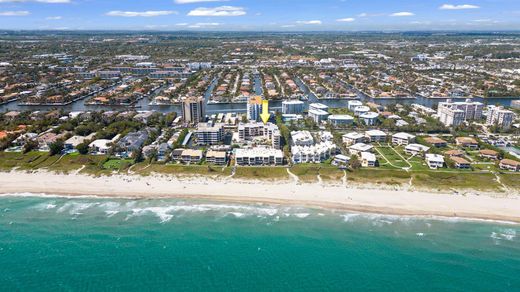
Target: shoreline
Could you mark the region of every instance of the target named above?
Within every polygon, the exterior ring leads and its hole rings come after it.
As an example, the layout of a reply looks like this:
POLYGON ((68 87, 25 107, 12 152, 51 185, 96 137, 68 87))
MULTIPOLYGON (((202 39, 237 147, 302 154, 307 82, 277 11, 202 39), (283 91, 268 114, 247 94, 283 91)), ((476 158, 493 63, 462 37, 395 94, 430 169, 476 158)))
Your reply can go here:
POLYGON ((73 197, 89 197, 135 199, 164 199, 169 198, 210 200, 219 202, 256 203, 302 206, 365 213, 405 216, 440 217, 485 220, 520 223, 520 198, 517 194, 506 197, 489 194, 478 194, 458 195, 401 189, 395 190, 365 186, 323 185, 318 183, 302 184, 290 181, 273 182, 261 181, 246 181, 231 179, 226 180, 195 177, 177 177, 157 174, 148 176, 117 175, 96 177, 78 174, 59 174, 41 171, 31 173, 13 171, 0 173, 1 194, 6 197, 26 194, 73 197))

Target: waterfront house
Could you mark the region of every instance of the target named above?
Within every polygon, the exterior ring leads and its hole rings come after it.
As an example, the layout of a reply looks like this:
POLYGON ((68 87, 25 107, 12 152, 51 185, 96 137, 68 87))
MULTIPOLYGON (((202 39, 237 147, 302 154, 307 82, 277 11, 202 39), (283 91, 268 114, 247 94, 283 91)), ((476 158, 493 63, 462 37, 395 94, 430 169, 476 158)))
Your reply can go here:
POLYGON ((439 147, 445 147, 447 146, 447 142, 444 140, 437 137, 427 137, 423 139, 425 140, 424 141, 429 144, 435 147, 441 148, 439 147))
POLYGON ((416 136, 413 135, 408 133, 402 132, 400 132, 393 135, 392 136, 392 143, 398 145, 407 145, 415 141, 416 136))
POLYGON ((355 132, 349 132, 351 133, 344 134, 342 137, 342 142, 348 146, 359 143, 361 143, 365 142, 366 137, 363 134, 355 132))
POLYGON ((462 157, 464 155, 464 151, 456 149, 453 149, 451 150, 446 151, 443 153, 451 158, 454 157, 462 157))
POLYGON ((500 161, 499 165, 500 169, 505 170, 513 171, 517 172, 520 171, 520 162, 514 160, 508 159, 504 159, 500 161))
POLYGON ((477 149, 478 147, 478 143, 475 138, 469 137, 458 137, 454 140, 456 140, 456 145, 464 148, 477 149))
POLYGON ((451 156, 450 158, 454 163, 455 168, 460 169, 468 169, 472 166, 470 166, 470 162, 465 159, 461 157, 455 156, 451 156))
POLYGON ((436 154, 426 154, 425 156, 425 160, 430 169, 435 169, 442 168, 444 165, 444 158, 442 155, 436 154))
POLYGON ((365 131, 365 136, 368 142, 385 142, 387 138, 387 134, 384 132, 380 130, 368 130, 370 131, 365 131))
POLYGON ((421 155, 429 151, 430 147, 425 146, 425 145, 418 144, 412 143, 414 144, 410 144, 405 147, 405 152, 410 155, 421 155))
POLYGON ((357 155, 362 152, 372 152, 374 148, 373 146, 368 144, 362 143, 358 143, 348 147, 349 151, 352 155, 357 155))
POLYGON ((90 143, 89 146, 90 152, 95 155, 105 155, 109 152, 111 145, 113 142, 112 140, 104 139, 99 139, 90 143))
POLYGON ((206 154, 206 162, 210 164, 213 164, 221 166, 225 165, 227 162, 227 155, 225 151, 218 151, 209 150, 206 154))
POLYGON ((349 161, 350 161, 350 157, 349 157, 345 155, 340 154, 336 155, 331 163, 332 165, 337 166, 344 166, 348 165, 349 161))
POLYGON ((372 153, 368 152, 361 152, 360 159, 361 157, 361 165, 364 167, 373 167, 377 166, 377 160, 376 156, 372 153))
POLYGON ((182 151, 181 156, 181 160, 183 163, 190 164, 194 164, 202 162, 203 154, 202 150, 185 149, 185 150, 182 151))
POLYGON ((480 150, 479 153, 480 157, 487 159, 496 160, 500 159, 499 158, 499 152, 495 151, 496 150, 486 149, 482 149, 484 150, 480 150))

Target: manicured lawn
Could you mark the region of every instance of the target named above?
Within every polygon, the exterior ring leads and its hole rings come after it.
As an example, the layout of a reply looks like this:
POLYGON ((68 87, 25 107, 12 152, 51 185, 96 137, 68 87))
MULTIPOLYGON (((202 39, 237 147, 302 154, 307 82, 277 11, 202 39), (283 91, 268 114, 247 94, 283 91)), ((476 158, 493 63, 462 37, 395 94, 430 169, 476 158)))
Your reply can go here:
POLYGON ((117 170, 121 170, 121 167, 124 166, 128 167, 135 162, 131 159, 110 159, 103 164, 103 168, 108 169, 117 170))
MULTIPOLYGON (((409 167, 408 163, 401 158, 391 147, 376 147, 377 150, 392 164, 397 167, 409 167)), ((383 158, 381 162, 385 162, 383 158)))

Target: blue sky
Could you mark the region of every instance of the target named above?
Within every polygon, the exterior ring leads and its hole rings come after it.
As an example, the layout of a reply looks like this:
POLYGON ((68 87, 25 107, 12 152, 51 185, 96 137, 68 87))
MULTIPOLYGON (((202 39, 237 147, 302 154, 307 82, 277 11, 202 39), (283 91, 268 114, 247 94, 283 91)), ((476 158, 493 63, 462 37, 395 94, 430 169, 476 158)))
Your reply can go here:
POLYGON ((520 30, 520 0, 332 0, 0 0, 0 29, 69 29, 73 30, 92 29, 159 30, 216 30, 301 31, 336 30, 347 31, 370 30, 520 30))

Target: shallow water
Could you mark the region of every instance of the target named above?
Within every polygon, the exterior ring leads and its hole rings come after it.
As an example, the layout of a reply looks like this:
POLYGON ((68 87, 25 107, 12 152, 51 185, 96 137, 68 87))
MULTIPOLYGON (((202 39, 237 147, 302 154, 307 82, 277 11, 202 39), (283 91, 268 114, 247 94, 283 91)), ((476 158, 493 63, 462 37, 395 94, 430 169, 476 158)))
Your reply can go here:
POLYGON ((520 226, 506 223, 402 216, 387 216, 274 205, 218 203, 205 201, 164 199, 142 200, 17 196, 0 197, 0 286, 4 291, 21 290, 260 290, 395 290, 407 291, 424 290, 520 291, 520 226))

